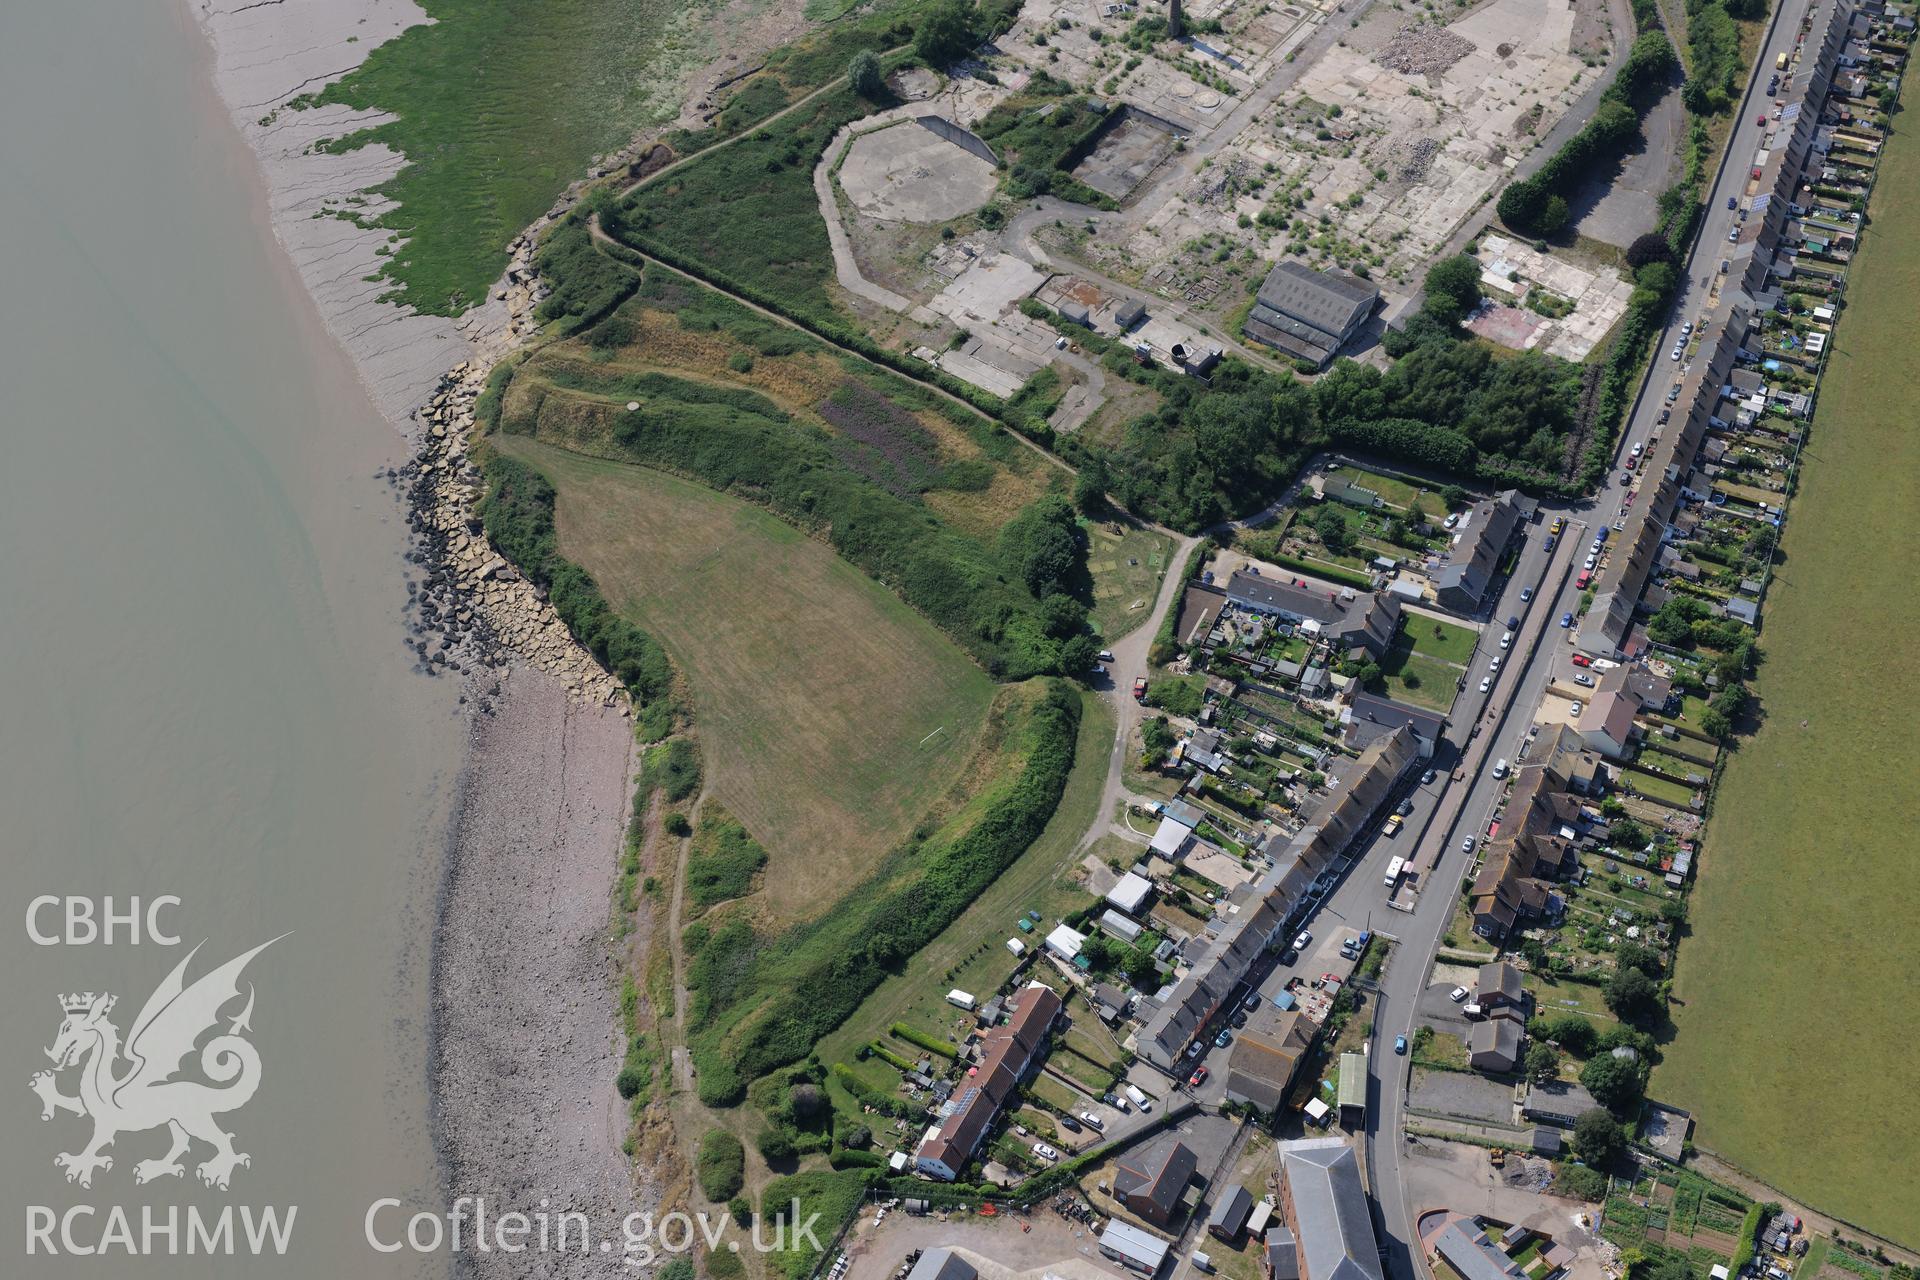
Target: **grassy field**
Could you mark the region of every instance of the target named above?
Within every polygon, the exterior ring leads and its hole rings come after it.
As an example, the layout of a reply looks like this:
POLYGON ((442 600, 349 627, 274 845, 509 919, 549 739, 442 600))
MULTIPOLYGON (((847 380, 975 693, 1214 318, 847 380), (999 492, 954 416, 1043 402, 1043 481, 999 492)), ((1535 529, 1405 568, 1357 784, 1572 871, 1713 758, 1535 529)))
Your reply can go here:
POLYGON ((405 154, 407 164, 377 191, 398 205, 371 221, 406 237, 383 270, 397 299, 421 311, 452 316, 478 304, 506 264, 506 245, 584 171, 593 156, 623 146, 639 128, 674 115, 683 72, 707 54, 688 45, 682 7, 659 0, 548 0, 531 26, 525 5, 508 0, 421 0, 432 22, 416 26, 373 50, 360 67, 302 102, 308 105, 336 103, 390 113, 395 119, 332 141, 337 149, 380 142, 405 154))
POLYGON ((1085 522, 1090 536, 1089 571, 1093 579, 1094 600, 1092 622, 1104 641, 1109 643, 1137 627, 1151 612, 1152 602, 1166 569, 1173 540, 1152 530, 1127 524, 1085 522))
POLYGON ((1060 804, 1043 833, 1018 860, 903 971, 882 984, 840 1029, 823 1039, 818 1054, 824 1062, 853 1062, 856 1048, 880 1036, 892 1022, 902 1020, 924 1026, 945 1026, 955 1011, 943 1001, 946 992, 957 987, 983 997, 1009 977, 1017 961, 1004 947, 1005 939, 1016 936, 1035 948, 1061 915, 1084 905, 1090 896, 1071 881, 1072 853, 1094 820, 1115 730, 1113 714, 1102 699, 1086 698, 1079 729, 1075 763, 1060 804), (1018 932, 1016 922, 1026 910, 1039 910, 1045 922, 1030 935, 1018 932))
POLYGON ((1390 650, 1381 663, 1381 669, 1386 679, 1389 696, 1412 705, 1444 712, 1449 709, 1454 698, 1461 669, 1448 663, 1429 658, 1403 640, 1390 650))
POLYGON ((1444 662, 1466 665, 1471 659, 1479 634, 1475 629, 1434 619, 1424 615, 1408 613, 1404 625, 1404 633, 1420 653, 1444 662))
POLYGON ((1693 938, 1680 949, 1676 988, 1678 1033, 1653 1079, 1653 1095, 1696 1112, 1699 1142, 1806 1202, 1907 1243, 1920 1243, 1920 1202, 1903 1176, 1920 1138, 1920 1113, 1904 1103, 1920 1085, 1912 1047, 1920 1035, 1920 975, 1912 927, 1919 903, 1910 846, 1920 815, 1910 738, 1920 710, 1908 638, 1920 631, 1920 599, 1884 571, 1920 553, 1914 518, 1920 443, 1911 406, 1920 398, 1920 366, 1910 332, 1911 299, 1920 293, 1920 215, 1909 196, 1920 184, 1920 141, 1903 129, 1887 149, 1867 234, 1824 385, 1766 614, 1757 689, 1765 724, 1724 766, 1692 911, 1693 938))
POLYGON ((561 552, 591 573, 613 604, 657 636, 689 678, 712 794, 767 847, 767 909, 779 920, 804 919, 831 902, 907 833, 949 785, 975 740, 994 687, 985 674, 911 609, 824 546, 756 507, 646 468, 588 458, 508 435, 500 448, 538 467, 556 487, 561 552))

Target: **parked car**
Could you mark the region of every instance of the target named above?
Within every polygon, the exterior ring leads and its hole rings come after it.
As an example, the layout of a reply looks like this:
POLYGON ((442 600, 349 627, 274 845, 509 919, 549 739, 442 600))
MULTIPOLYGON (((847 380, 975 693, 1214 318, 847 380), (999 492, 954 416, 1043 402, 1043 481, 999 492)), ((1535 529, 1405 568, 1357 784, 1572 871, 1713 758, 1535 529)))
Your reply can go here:
POLYGON ((1728 210, 1734 210, 1737 206, 1737 197, 1729 195, 1727 199, 1726 206, 1728 210))
POLYGON ((1594 678, 1589 674, 1583 672, 1574 674, 1572 679, 1576 685, 1589 688, 1594 687, 1595 683, 1594 678))
POLYGON ((1216 1035, 1213 1042, 1216 1048, 1226 1048, 1232 1041, 1232 1036, 1230 1031, 1224 1029, 1216 1035))
POLYGON ((1514 637, 1513 631, 1509 630, 1503 633, 1500 642, 1500 648, 1505 650, 1510 648, 1514 637))
POLYGON ((1657 419, 1657 425, 1665 425, 1670 422, 1671 412, 1671 408, 1662 408, 1657 419))
POLYGON ((1083 1131, 1083 1127, 1079 1121, 1070 1115, 1061 1114, 1057 1119, 1060 1126, 1067 1131, 1077 1133, 1083 1131))
POLYGON ((1449 994, 1449 999, 1456 1003, 1460 1003, 1464 1002, 1469 994, 1465 988, 1457 985, 1449 994))
POLYGON ((1590 666, 1592 660, 1586 655, 1581 653, 1577 653, 1572 656, 1571 660, 1575 666, 1585 667, 1590 666))
POLYGON ((1429 769, 1424 772, 1422 779, 1422 785, 1432 784, 1436 780, 1437 774, 1435 770, 1429 769))
POLYGON ((1519 616, 1509 616, 1506 622, 1506 627, 1510 630, 1516 630, 1520 624, 1519 616))
POLYGON ((1079 1119, 1088 1127, 1096 1131, 1103 1131, 1104 1123, 1091 1111, 1081 1113, 1079 1119))
POLYGON ((1573 700, 1571 707, 1571 714, 1576 718, 1582 714, 1585 708, 1585 703, 1580 700, 1573 700))
POLYGON ((1202 1086, 1209 1076, 1209 1070, 1206 1066, 1202 1065, 1193 1072, 1188 1081, 1189 1086, 1196 1089, 1202 1086))
POLYGON ((1097 656, 1100 662, 1109 663, 1115 661, 1115 654, 1110 650, 1102 649, 1097 656))
POLYGON ((1394 1046, 1394 1053, 1403 1056, 1407 1053, 1407 1048, 1408 1044, 1407 1039, 1403 1034, 1395 1037, 1394 1046))
POLYGON ((1262 1000, 1262 996, 1256 991, 1248 994, 1243 1003, 1243 1007, 1248 1011, 1252 1011, 1258 1008, 1262 1000))
POLYGON ((1292 946, 1295 951, 1303 951, 1310 943, 1312 939, 1311 931, 1302 929, 1293 940, 1292 946))
POLYGON ((1739 231, 1736 226, 1735 228, 1730 228, 1726 238, 1731 243, 1737 243, 1739 236, 1739 231))
POLYGON ((1056 1162, 1059 1158, 1059 1152, 1051 1146, 1043 1142, 1034 1143, 1032 1150, 1035 1157, 1048 1163, 1056 1162))
POLYGON ((1766 124, 1767 119, 1766 115, 1763 113, 1756 117, 1756 125, 1763 128, 1766 124))
POLYGON ((1483 677, 1479 684, 1479 692, 1483 694, 1490 692, 1491 682, 1490 677, 1483 677))
POLYGON ((1562 629, 1568 629, 1572 627, 1573 623, 1573 613, 1564 611, 1559 624, 1562 629))
POLYGON ((1206 1047, 1206 1043, 1204 1040, 1196 1039, 1188 1045, 1185 1055, 1190 1058, 1197 1058, 1203 1053, 1206 1047))
POLYGON ((1496 654, 1490 659, 1489 666, 1489 672, 1494 674, 1498 672, 1502 663, 1502 655, 1496 654))
POLYGON ((1526 603, 1530 602, 1533 596, 1533 589, 1530 587, 1523 587, 1520 594, 1521 603, 1526 603))
POLYGON ((1591 552, 1584 558, 1583 567, 1588 570, 1595 569, 1597 562, 1597 556, 1591 552))

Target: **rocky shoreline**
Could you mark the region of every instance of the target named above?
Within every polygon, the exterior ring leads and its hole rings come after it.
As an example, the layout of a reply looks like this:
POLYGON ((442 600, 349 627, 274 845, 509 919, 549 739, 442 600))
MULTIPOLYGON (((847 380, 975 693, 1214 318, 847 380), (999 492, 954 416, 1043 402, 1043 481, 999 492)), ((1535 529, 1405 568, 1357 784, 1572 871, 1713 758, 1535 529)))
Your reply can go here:
MULTIPOLYGON (((511 246, 511 265, 485 304, 456 321, 415 314, 380 299, 364 280, 378 270, 385 234, 326 214, 392 176, 403 158, 382 146, 334 155, 311 144, 380 119, 336 107, 286 112, 283 104, 352 70, 379 44, 425 18, 411 0, 305 0, 299 5, 261 5, 242 0, 189 0, 192 17, 211 43, 214 87, 258 160, 273 228, 330 332, 350 354, 375 405, 415 446, 409 461, 382 474, 405 498, 413 545, 407 555, 409 646, 423 674, 463 680, 469 745, 441 863, 430 985, 432 1128, 447 1197, 483 1196, 500 1211, 581 1210, 603 1239, 631 1211, 654 1208, 658 1190, 639 1181, 623 1146, 628 1120, 614 1085, 622 1056, 611 909, 636 754, 625 690, 578 645, 540 591, 487 544, 476 507, 485 486, 468 453, 474 403, 493 364, 538 331, 531 256, 538 229, 572 203, 572 191, 511 246)), ((538 1274, 568 1277, 625 1273, 617 1251, 610 1257, 543 1256, 538 1274)), ((497 1255, 461 1255, 462 1274, 508 1276, 497 1255)))

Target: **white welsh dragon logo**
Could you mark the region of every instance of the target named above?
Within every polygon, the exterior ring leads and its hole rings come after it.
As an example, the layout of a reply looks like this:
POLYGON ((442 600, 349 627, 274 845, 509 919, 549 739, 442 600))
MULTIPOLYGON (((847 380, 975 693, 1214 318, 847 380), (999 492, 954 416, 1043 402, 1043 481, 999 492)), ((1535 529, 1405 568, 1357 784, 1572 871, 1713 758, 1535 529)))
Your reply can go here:
POLYGON ((255 999, 249 984, 245 1007, 232 1018, 225 1033, 214 1035, 198 1048, 199 1071, 219 1088, 194 1079, 174 1079, 205 1033, 218 1030, 221 1009, 240 995, 238 980, 247 963, 278 939, 272 939, 185 986, 183 977, 197 945, 153 992, 131 1026, 123 1048, 118 1028, 107 1019, 117 1000, 112 994, 87 992, 60 998, 65 1017, 52 1048, 45 1050, 55 1069, 36 1073, 29 1083, 41 1100, 43 1121, 63 1111, 93 1119, 93 1138, 79 1151, 55 1156, 67 1180, 89 1188, 96 1170, 111 1170, 114 1160, 104 1152, 121 1133, 168 1127, 172 1146, 161 1158, 141 1160, 135 1166, 136 1184, 185 1173, 181 1160, 196 1139, 213 1147, 213 1156, 196 1166, 199 1179, 208 1186, 227 1189, 236 1166, 251 1165, 251 1156, 238 1151, 214 1117, 246 1105, 259 1086, 261 1066, 257 1049, 240 1034, 248 1030, 255 999), (80 1067, 78 1096, 59 1093, 56 1073, 80 1067))

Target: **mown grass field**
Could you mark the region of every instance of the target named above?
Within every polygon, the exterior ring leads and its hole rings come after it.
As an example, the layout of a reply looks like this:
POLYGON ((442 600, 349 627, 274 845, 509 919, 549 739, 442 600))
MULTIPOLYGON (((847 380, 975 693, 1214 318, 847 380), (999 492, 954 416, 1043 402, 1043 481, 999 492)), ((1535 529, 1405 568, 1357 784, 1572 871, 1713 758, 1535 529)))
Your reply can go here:
POLYGON ((984 997, 1009 976, 1017 962, 1004 946, 1007 938, 1019 938, 1035 949, 1062 914, 1085 904, 1090 896, 1071 881, 1072 855, 1095 818, 1115 731, 1113 713, 1102 699, 1086 698, 1079 728, 1074 766, 1059 805, 1039 839, 964 912, 917 956, 906 970, 882 983, 841 1028, 820 1041, 819 1055, 823 1061, 854 1063, 857 1047, 880 1037, 894 1020, 945 1028, 958 1011, 944 1002, 946 992, 957 987, 984 997), (1044 921, 1031 935, 1018 932, 1016 921, 1029 909, 1041 912, 1044 921))
POLYGON ((1909 1103, 1920 1084, 1920 961, 1912 925, 1920 910, 1911 845, 1920 821, 1912 727, 1920 721, 1920 685, 1912 677, 1920 602, 1897 571, 1920 555, 1920 439, 1912 406, 1920 402, 1920 358, 1912 338, 1912 299, 1920 294, 1920 143, 1908 128, 1889 146, 1821 397, 1760 638, 1765 657, 1756 683, 1765 723, 1724 765, 1693 903, 1692 936, 1679 951, 1677 1033, 1651 1083, 1654 1096, 1695 1111, 1698 1142, 1808 1203, 1909 1244, 1920 1243, 1920 1203, 1908 1174, 1920 1141, 1920 1113, 1909 1103))
POLYGON ((591 157, 623 146, 639 128, 675 114, 683 72, 708 54, 687 43, 683 7, 660 0, 547 0, 534 12, 514 0, 421 0, 431 20, 374 49, 361 66, 305 101, 384 111, 396 119, 333 141, 336 147, 383 143, 406 155, 406 166, 378 191, 399 205, 373 221, 406 237, 383 271, 399 300, 421 311, 454 316, 479 303, 506 264, 506 245, 586 169, 591 157))
POLYGON ((986 674, 914 611, 824 546, 754 506, 647 468, 589 458, 525 439, 503 435, 499 448, 539 468, 557 488, 560 551, 591 573, 614 606, 657 636, 688 678, 711 791, 768 850, 763 901, 775 921, 804 920, 838 899, 933 807, 968 757, 995 689, 986 674))

